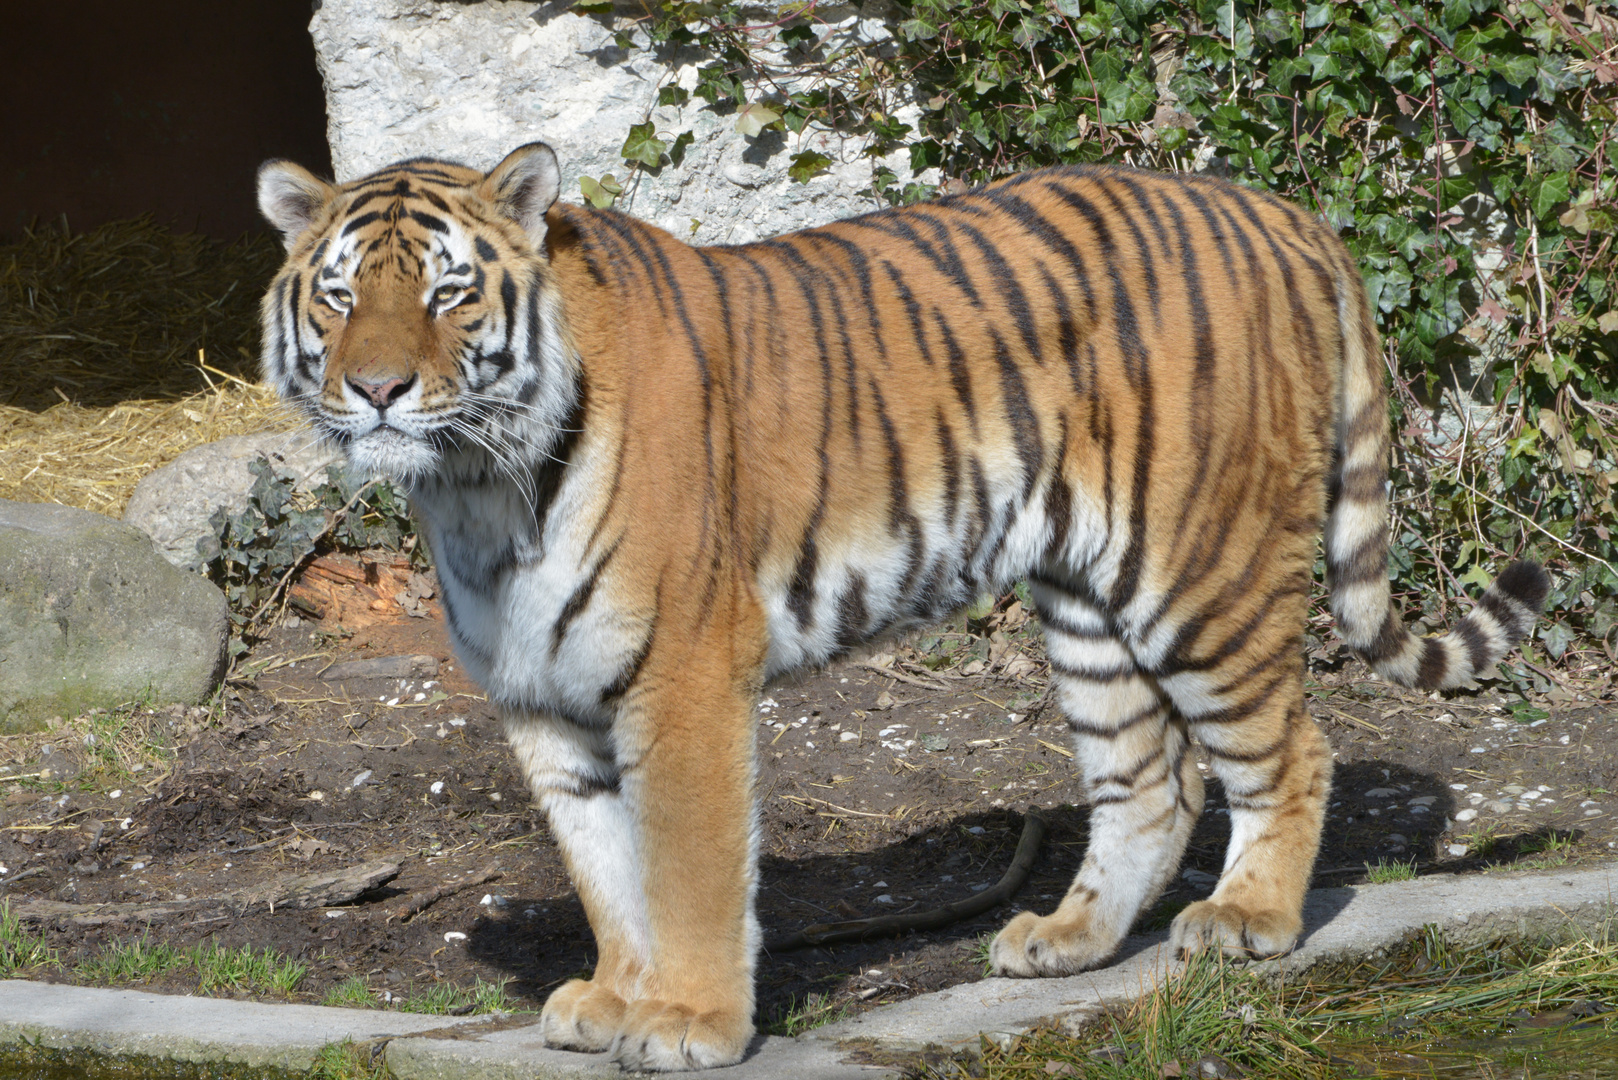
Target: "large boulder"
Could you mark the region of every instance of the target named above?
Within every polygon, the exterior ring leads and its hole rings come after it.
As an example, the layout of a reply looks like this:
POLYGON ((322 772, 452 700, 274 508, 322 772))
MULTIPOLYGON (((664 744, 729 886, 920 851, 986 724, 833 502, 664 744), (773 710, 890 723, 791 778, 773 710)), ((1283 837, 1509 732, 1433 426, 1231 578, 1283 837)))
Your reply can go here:
POLYGON ((255 477, 247 466, 260 457, 266 458, 277 473, 292 476, 299 491, 322 483, 326 467, 343 459, 340 450, 317 442, 309 430, 233 436, 189 449, 167 465, 150 473, 139 482, 124 512, 123 520, 146 531, 169 562, 183 569, 195 569, 200 563, 197 541, 216 538, 209 518, 221 505, 236 514, 245 508, 255 477))
POLYGON ((143 531, 93 512, 58 505, 21 503, 0 499, 0 734, 37 728, 51 715, 73 715, 94 707, 109 708, 134 700, 195 704, 208 700, 225 670, 228 621, 225 597, 209 580, 171 566, 143 531))
MULTIPOLYGON (((870 139, 812 126, 797 135, 770 131, 748 138, 737 131, 737 120, 693 96, 685 106, 658 106, 659 87, 674 83, 691 90, 703 55, 687 49, 661 60, 647 49, 623 50, 613 36, 646 10, 637 1, 621 3, 621 17, 574 14, 565 0, 535 6, 532 0, 445 4, 439 0, 323 0, 314 14, 311 31, 326 89, 329 139, 337 179, 352 179, 406 157, 431 154, 487 170, 518 145, 541 139, 558 151, 564 178, 564 198, 580 202, 579 176, 630 178, 620 151, 631 126, 650 120, 666 142, 688 129, 695 138, 679 162, 635 177, 618 207, 698 243, 740 243, 865 212, 882 205, 869 193, 874 165, 884 165, 903 181, 911 177, 907 152, 865 158, 870 139), (792 154, 813 149, 834 159, 829 170, 801 184, 787 176, 792 154)), ((882 0, 823 4, 815 11, 816 31, 827 48, 892 39, 887 9, 882 0)), ((785 49, 761 33, 760 47, 781 57, 785 49)), ((777 20, 775 9, 760 7, 760 24, 777 20)), ((900 119, 915 117, 914 105, 895 110, 900 119)), ((784 84, 810 80, 787 75, 784 84)))

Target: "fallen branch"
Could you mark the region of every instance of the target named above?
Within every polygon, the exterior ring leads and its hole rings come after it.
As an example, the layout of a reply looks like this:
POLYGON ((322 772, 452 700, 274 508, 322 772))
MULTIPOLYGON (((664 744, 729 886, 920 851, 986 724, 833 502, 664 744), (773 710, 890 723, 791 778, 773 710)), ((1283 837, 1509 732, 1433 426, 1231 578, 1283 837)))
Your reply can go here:
POLYGON ((1037 808, 1030 808, 1025 816, 1024 827, 1010 866, 995 885, 970 897, 923 912, 875 917, 829 924, 815 924, 798 931, 765 942, 764 950, 772 954, 810 947, 820 947, 915 931, 935 930, 971 918, 1009 900, 1027 880, 1046 831, 1045 815, 1037 808))
POLYGON ((397 876, 401 868, 397 862, 377 861, 330 873, 299 876, 218 896, 166 902, 81 904, 42 900, 12 905, 14 915, 25 922, 62 918, 80 926, 97 926, 126 921, 152 922, 224 907, 239 916, 256 907, 266 907, 272 915, 276 908, 308 909, 346 904, 397 876))
POLYGON ((446 884, 412 894, 404 903, 390 913, 386 921, 398 920, 402 923, 407 922, 426 908, 442 899, 478 885, 497 880, 503 875, 491 866, 465 880, 446 884))
POLYGON ((871 663, 859 662, 852 665, 907 684, 934 691, 946 691, 951 688, 940 682, 921 679, 890 668, 880 667, 871 663))

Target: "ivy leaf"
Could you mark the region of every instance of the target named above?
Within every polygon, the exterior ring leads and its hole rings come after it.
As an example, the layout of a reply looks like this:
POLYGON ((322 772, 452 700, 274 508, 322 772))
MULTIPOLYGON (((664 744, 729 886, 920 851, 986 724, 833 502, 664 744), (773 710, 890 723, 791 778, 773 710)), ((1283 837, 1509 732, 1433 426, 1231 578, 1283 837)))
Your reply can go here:
POLYGON ((788 172, 791 179, 798 183, 807 183, 813 176, 829 167, 833 160, 828 156, 812 150, 792 155, 788 172))
POLYGON ((580 187, 585 198, 598 209, 610 208, 623 190, 612 174, 607 174, 599 180, 586 175, 580 177, 580 187))
POLYGON ((667 151, 667 144, 655 136, 655 125, 649 121, 632 126, 620 152, 622 157, 627 161, 638 162, 648 167, 656 167, 661 163, 662 155, 667 151))
POLYGON ((669 150, 671 164, 677 167, 683 164, 686 149, 694 143, 694 134, 690 131, 685 131, 676 137, 669 150))
POLYGON ((682 106, 688 102, 690 97, 689 91, 677 85, 667 85, 659 88, 658 102, 660 106, 682 106))
POLYGON ((780 114, 765 105, 755 102, 744 107, 738 111, 735 129, 745 137, 752 138, 757 136, 769 125, 780 119, 780 114))
POLYGON ((1571 184, 1571 175, 1565 172, 1548 174, 1533 187, 1530 204, 1535 216, 1541 218, 1548 216, 1553 208, 1569 198, 1571 184))

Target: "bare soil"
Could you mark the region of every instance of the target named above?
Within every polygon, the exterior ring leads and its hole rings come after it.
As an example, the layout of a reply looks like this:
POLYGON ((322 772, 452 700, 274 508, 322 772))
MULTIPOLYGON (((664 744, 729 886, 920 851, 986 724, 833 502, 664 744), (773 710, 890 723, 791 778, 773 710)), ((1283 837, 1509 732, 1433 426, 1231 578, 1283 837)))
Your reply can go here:
MULTIPOLYGON (((393 608, 357 630, 292 618, 256 647, 214 711, 172 708, 70 719, 51 732, 0 739, 0 893, 19 911, 36 902, 170 904, 158 914, 87 926, 64 914, 42 921, 63 962, 32 977, 78 979, 73 966, 117 939, 269 947, 309 966, 294 998, 318 1003, 334 985, 358 974, 378 1001, 407 999, 438 986, 502 982, 513 1006, 536 1010, 559 982, 589 970, 594 955, 586 921, 542 818, 530 802, 492 708, 458 670, 434 602, 412 593, 414 619, 393 608), (174 912, 173 901, 265 890, 289 878, 379 859, 400 863, 399 876, 344 906, 313 910, 230 907, 174 912), (335 662, 418 654, 437 660, 435 675, 333 678, 335 662), (436 888, 445 894, 407 921, 396 914, 405 900, 436 888)), ((1051 830, 1017 905, 1049 912, 1064 892, 1084 853, 1087 820, 1061 717, 1044 703, 1045 669, 1037 629, 1012 595, 987 610, 861 660, 840 663, 768 689, 757 723, 764 840, 758 908, 767 937, 815 923, 933 908, 993 884, 1011 860, 1028 806, 1046 807, 1051 830)), ((1316 650, 1309 682, 1311 708, 1338 756, 1335 790, 1316 885, 1365 882, 1369 863, 1412 860, 1420 873, 1470 873, 1611 857, 1618 845, 1618 715, 1610 685, 1589 700, 1532 705, 1492 690, 1440 700, 1390 687, 1330 650, 1316 650)), ((861 944, 763 955, 758 963, 759 1021, 778 1030, 983 977, 983 943, 1015 910, 1005 907, 941 930, 861 944)), ((1221 867, 1229 823, 1217 781, 1178 880, 1141 925, 1162 927, 1183 904, 1207 894, 1221 867)), ((169 976, 154 988, 192 992, 194 977, 169 976)))

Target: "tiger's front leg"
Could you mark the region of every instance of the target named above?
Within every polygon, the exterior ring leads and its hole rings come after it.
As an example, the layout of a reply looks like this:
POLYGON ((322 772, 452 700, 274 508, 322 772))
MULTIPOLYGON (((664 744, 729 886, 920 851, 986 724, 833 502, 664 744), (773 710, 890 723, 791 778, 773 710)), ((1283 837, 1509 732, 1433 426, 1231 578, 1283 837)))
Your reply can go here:
POLYGON ((734 673, 724 661, 736 651, 709 643, 706 650, 681 648, 679 657, 648 657, 637 686, 626 695, 611 729, 585 729, 564 720, 521 717, 508 720, 508 735, 556 836, 596 938, 600 958, 592 979, 571 981, 554 992, 543 1007, 541 1025, 547 1044, 580 1051, 609 1051, 625 1069, 680 1070, 728 1065, 741 1059, 753 1034, 753 966, 759 938, 752 904, 756 878, 756 831, 754 825, 751 677, 734 673))

